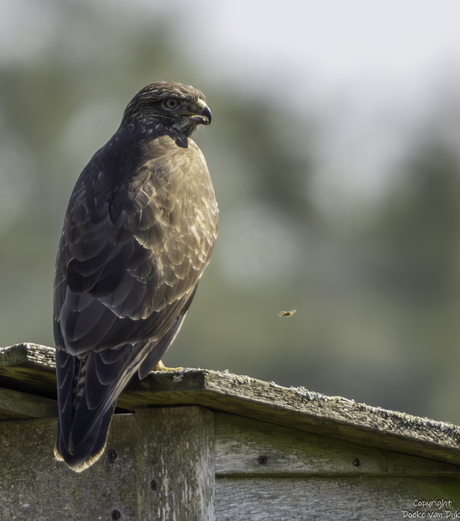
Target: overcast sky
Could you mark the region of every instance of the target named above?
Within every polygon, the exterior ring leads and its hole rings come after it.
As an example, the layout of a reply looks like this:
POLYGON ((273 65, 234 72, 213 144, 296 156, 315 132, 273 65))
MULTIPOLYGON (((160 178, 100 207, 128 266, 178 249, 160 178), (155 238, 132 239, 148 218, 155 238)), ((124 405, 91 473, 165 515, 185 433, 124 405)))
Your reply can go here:
MULTIPOLYGON (((320 2, 305 0, 234 0, 227 2, 200 0, 192 2, 169 1, 155 2, 157 9, 167 9, 178 13, 186 9, 187 16, 178 18, 185 48, 196 57, 206 58, 207 66, 238 82, 271 82, 276 89, 285 86, 287 80, 303 88, 324 88, 328 90, 363 87, 369 84, 385 82, 385 90, 389 87, 409 92, 430 80, 431 76, 449 69, 460 61, 460 2, 453 0, 443 0, 436 2, 425 0, 324 0, 320 2)), ((151 0, 140 0, 140 4, 149 5, 151 0)))
MULTIPOLYGON (((302 88, 326 89, 363 88, 369 84, 385 82, 385 87, 409 92, 428 82, 432 76, 458 66, 460 58, 460 3, 456 0, 371 0, 233 0, 229 3, 210 0, 134 0, 128 3, 121 0, 102 0, 108 16, 116 16, 120 9, 140 12, 146 16, 162 11, 171 12, 171 21, 176 24, 176 36, 182 35, 183 50, 211 73, 243 84, 268 82, 277 90, 289 81, 302 88)), ((0 0, 1 57, 28 54, 39 48, 53 22, 47 0, 0 0)))

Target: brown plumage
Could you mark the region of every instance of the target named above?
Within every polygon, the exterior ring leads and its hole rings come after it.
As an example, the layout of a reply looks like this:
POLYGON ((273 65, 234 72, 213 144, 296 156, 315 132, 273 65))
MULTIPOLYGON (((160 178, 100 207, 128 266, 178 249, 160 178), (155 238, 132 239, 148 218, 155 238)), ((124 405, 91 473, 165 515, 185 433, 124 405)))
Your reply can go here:
POLYGON ((59 409, 59 422, 55 456, 77 472, 93 464, 103 452, 111 419, 118 396, 135 373, 142 379, 152 370, 174 340, 182 324, 204 270, 209 262, 218 230, 217 206, 211 181, 204 156, 190 136, 199 124, 210 125, 211 113, 201 92, 189 86, 171 82, 156 82, 142 89, 127 106, 120 127, 107 143, 92 158, 80 176, 70 198, 58 247, 54 286, 54 328, 59 409))

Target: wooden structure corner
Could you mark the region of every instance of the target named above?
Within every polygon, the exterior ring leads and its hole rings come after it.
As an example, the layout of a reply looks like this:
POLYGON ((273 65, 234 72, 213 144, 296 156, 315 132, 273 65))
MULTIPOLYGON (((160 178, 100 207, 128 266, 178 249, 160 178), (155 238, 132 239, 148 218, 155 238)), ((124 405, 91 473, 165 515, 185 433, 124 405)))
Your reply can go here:
POLYGON ((119 399, 106 450, 100 461, 81 474, 74 473, 53 458, 57 410, 54 365, 54 349, 33 344, 19 344, 0 350, 0 519, 40 520, 73 519, 190 521, 343 520, 395 519, 433 517, 430 513, 440 513, 446 518, 460 517, 460 428, 453 425, 368 406, 340 397, 330 397, 301 388, 287 388, 248 377, 210 370, 196 369, 152 373, 143 381, 133 380, 119 399))

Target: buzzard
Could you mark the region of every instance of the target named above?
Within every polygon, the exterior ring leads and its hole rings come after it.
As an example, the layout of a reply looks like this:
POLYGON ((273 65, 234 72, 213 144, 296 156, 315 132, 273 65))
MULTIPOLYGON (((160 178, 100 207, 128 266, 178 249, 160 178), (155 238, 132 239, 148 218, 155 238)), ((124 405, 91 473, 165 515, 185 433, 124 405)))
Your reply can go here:
POLYGON ((141 380, 154 368, 177 336, 196 291, 199 280, 210 260, 218 230, 218 211, 213 188, 204 156, 190 136, 198 126, 211 124, 211 112, 202 93, 193 87, 171 82, 156 82, 142 89, 127 106, 118 129, 106 144, 96 152, 79 177, 70 198, 59 243, 55 268, 53 309, 59 415, 55 457, 79 473, 97 461, 104 449, 117 398, 136 372, 141 380))

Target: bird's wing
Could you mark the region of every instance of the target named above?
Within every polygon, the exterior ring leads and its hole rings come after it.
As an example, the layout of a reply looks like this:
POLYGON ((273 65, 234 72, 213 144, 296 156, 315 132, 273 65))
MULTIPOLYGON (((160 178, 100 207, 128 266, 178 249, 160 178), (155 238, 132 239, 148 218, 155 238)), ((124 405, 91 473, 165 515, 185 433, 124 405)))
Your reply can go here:
POLYGON ((193 296, 199 279, 210 258, 217 231, 217 207, 204 158, 194 143, 187 150, 176 147, 170 138, 164 137, 151 144, 145 155, 151 158, 129 178, 114 186, 105 171, 103 164, 97 154, 82 174, 72 195, 59 245, 55 276, 54 322, 57 351, 57 368, 60 426, 56 447, 57 457, 63 457, 69 466, 81 470, 90 464, 102 451, 116 399, 137 370, 142 378, 154 367, 176 336, 193 296))
POLYGON ((93 159, 80 179, 71 198, 60 242, 56 266, 54 314, 56 344, 75 355, 115 347, 121 344, 154 337, 159 340, 168 331, 192 293, 210 257, 217 230, 217 211, 208 172, 201 153, 196 145, 184 150, 175 146, 169 137, 150 145, 149 155, 155 158, 146 162, 132 177, 112 190, 98 159, 93 159))

